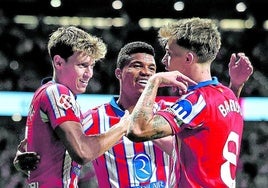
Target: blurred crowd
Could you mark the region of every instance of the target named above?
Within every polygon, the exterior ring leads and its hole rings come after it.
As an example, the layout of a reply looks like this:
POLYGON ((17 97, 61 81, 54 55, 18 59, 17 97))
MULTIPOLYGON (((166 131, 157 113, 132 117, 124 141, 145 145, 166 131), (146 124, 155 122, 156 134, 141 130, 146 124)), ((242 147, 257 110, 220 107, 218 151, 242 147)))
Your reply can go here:
MULTIPOLYGON (((26 25, 20 25, 16 24, 9 19, 2 17, 0 19, 0 90, 17 91, 33 91, 39 86, 42 79, 47 76, 51 76, 51 65, 48 56, 46 46, 49 35, 52 31, 58 27, 53 25, 45 25, 41 23, 36 27, 32 28, 26 25)), ((213 75, 217 75, 223 83, 229 83, 228 70, 228 64, 231 53, 245 52, 252 62, 255 70, 253 75, 242 92, 242 96, 267 96, 268 92, 268 52, 268 31, 253 29, 241 31, 222 31, 222 46, 213 67, 213 75)), ((158 71, 164 71, 163 66, 160 62, 164 52, 158 42, 157 33, 157 28, 151 28, 147 30, 142 29, 136 24, 130 24, 123 27, 112 27, 104 29, 96 28, 82 28, 89 32, 102 38, 107 45, 108 51, 106 57, 102 62, 97 64, 94 72, 95 74, 89 85, 87 93, 102 94, 118 94, 118 83, 115 79, 114 72, 117 55, 120 49, 125 43, 136 40, 146 41, 155 47, 156 51, 156 58, 158 65, 158 71)), ((168 94, 164 90, 163 95, 168 94)))
MULTIPOLYGON (((51 76, 51 66, 46 47, 49 34, 59 26, 50 26, 40 23, 37 27, 33 28, 23 25, 16 24, 10 19, 0 16, 0 91, 35 91, 40 85, 42 78, 51 76)), ((253 28, 253 29, 241 31, 222 31, 222 46, 219 54, 214 64, 212 74, 218 76, 221 82, 227 85, 229 81, 228 72, 228 64, 231 53, 244 52, 250 59, 254 67, 254 74, 247 83, 240 97, 268 97, 268 31, 253 28)), ((164 52, 158 43, 157 34, 157 28, 152 28, 145 30, 136 25, 130 23, 129 25, 120 28, 112 27, 106 29, 94 28, 82 28, 93 34, 100 37, 106 42, 108 48, 108 52, 105 59, 96 65, 93 78, 90 83, 86 93, 101 94, 118 94, 118 83, 114 75, 117 54, 122 46, 126 43, 131 41, 138 40, 146 41, 154 46, 156 50, 156 59, 158 63, 158 71, 164 71, 164 67, 161 64, 161 58, 164 52)), ((241 154, 240 167, 237 182, 238 188, 259 188, 268 187, 268 122, 246 122, 241 154)), ((23 131, 25 123, 25 118, 20 122, 15 124, 10 117, 0 117, 0 187, 7 188, 22 188, 25 176, 15 170, 12 163, 19 140, 23 137, 23 131)), ((163 95, 171 95, 172 93, 164 89, 158 94, 163 95)))

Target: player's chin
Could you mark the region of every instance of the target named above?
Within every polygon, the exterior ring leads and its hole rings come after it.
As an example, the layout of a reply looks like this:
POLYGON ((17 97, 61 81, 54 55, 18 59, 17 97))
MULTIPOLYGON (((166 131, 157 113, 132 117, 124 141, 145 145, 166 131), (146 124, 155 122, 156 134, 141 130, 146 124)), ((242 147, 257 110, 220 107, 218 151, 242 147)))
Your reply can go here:
POLYGON ((144 91, 144 87, 140 87, 138 90, 140 94, 144 91))
POLYGON ((77 94, 81 94, 86 92, 86 87, 81 87, 77 88, 77 94))

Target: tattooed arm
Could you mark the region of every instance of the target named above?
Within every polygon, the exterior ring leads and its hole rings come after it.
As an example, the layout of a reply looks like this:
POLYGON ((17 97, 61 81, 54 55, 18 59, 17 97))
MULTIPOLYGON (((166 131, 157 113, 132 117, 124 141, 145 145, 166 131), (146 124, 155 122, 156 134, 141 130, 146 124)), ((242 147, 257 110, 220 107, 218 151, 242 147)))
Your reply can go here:
POLYGON ((131 114, 128 119, 130 121, 127 135, 129 139, 137 142, 156 139, 170 135, 172 135, 172 130, 168 122, 165 118, 159 115, 155 115, 153 112, 153 107, 157 93, 159 87, 169 86, 173 87, 177 87, 183 95, 187 90, 188 83, 191 85, 196 83, 187 77, 183 75, 177 71, 173 71, 171 72, 166 72, 158 73, 151 77, 148 82, 132 113, 131 114))

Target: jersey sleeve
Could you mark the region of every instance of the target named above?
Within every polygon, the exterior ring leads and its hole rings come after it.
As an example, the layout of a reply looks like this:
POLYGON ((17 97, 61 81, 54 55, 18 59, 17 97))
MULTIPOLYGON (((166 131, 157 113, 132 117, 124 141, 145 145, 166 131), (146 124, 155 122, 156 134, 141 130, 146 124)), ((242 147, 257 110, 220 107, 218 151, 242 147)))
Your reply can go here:
POLYGON ((169 123, 172 129, 174 134, 178 134, 181 130, 186 128, 193 129, 197 127, 202 126, 203 123, 206 115, 206 103, 203 96, 200 92, 196 91, 193 91, 183 96, 173 104, 169 107, 163 110, 158 111, 157 114, 163 116, 169 123))
POLYGON ((83 114, 83 119, 82 123, 83 127, 83 130, 86 135, 93 134, 93 127, 95 127, 94 124, 95 122, 95 125, 97 120, 99 120, 95 118, 95 121, 94 118, 96 116, 97 110, 95 109, 90 109, 83 114))
POLYGON ((52 127, 54 129, 59 125, 66 121, 71 121, 80 122, 81 114, 80 107, 77 102, 74 95, 72 93, 68 88, 62 85, 58 84, 54 84, 48 87, 47 87, 45 92, 41 99, 42 101, 43 107, 42 109, 44 112, 48 117, 52 127))

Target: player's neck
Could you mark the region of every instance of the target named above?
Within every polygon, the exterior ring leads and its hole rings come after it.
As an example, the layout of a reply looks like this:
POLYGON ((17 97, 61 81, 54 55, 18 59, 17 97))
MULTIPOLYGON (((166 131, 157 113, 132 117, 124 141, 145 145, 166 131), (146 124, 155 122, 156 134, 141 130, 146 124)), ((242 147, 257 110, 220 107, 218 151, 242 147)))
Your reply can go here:
POLYGON ((138 99, 135 99, 133 96, 132 98, 119 96, 118 101, 117 99, 117 103, 122 110, 127 110, 131 113, 134 108, 136 104, 138 99))

